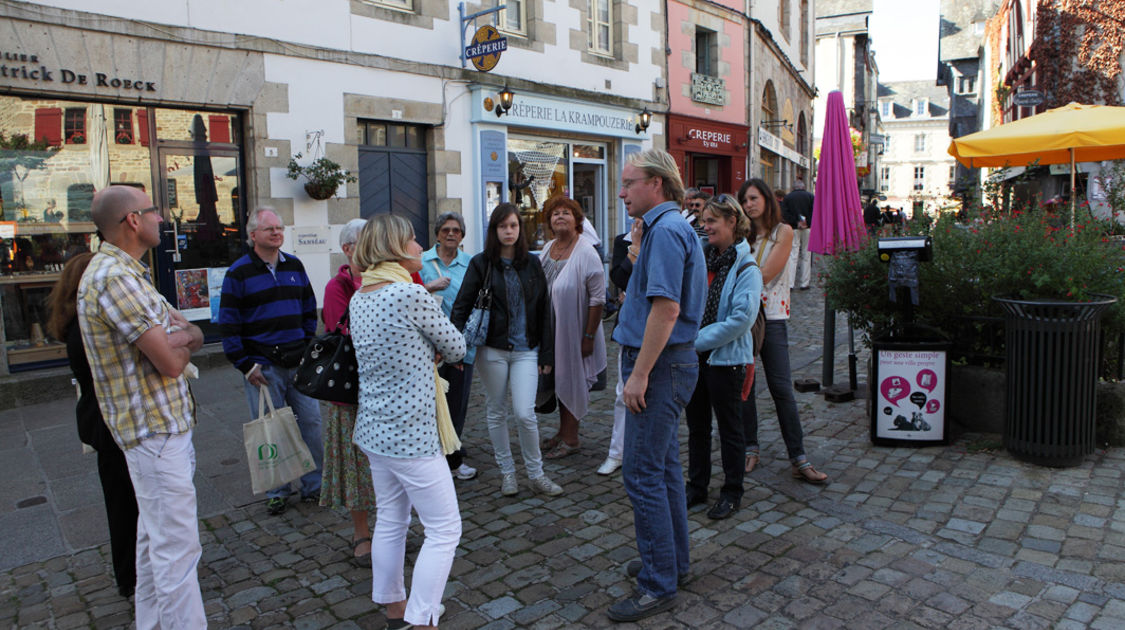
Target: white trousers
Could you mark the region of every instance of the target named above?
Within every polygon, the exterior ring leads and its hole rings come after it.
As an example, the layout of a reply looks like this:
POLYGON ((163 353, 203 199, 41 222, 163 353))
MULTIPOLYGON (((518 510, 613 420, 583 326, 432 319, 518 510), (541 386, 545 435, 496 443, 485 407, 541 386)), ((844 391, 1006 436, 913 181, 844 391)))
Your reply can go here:
POLYGON ((811 253, 808 248, 810 229, 795 229, 788 267, 788 280, 791 288, 803 288, 810 286, 811 272, 811 253))
POLYGON ((419 458, 398 458, 375 454, 363 449, 370 462, 376 502, 376 519, 372 537, 372 598, 375 603, 386 604, 407 600, 404 620, 415 625, 438 625, 441 602, 461 534, 461 521, 455 489, 446 459, 441 454, 419 458), (424 528, 424 541, 415 563, 409 599, 406 595, 404 581, 405 542, 410 523, 412 506, 424 528))
POLYGON ((622 376, 621 365, 622 361, 621 352, 619 349, 618 366, 618 376, 616 388, 616 395, 614 405, 614 419, 608 456, 619 461, 623 461, 623 450, 625 423, 626 408, 623 398, 623 390, 625 382, 622 376))
POLYGON ((135 596, 137 630, 161 629, 165 630, 206 628, 207 624, 197 574, 197 567, 201 554, 198 530, 196 497, 193 479, 195 468, 195 454, 192 442, 192 431, 181 434, 159 434, 142 440, 139 445, 124 452, 138 506, 136 568, 137 578, 135 596))
POLYGON ((480 348, 474 365, 485 388, 486 400, 486 420, 496 462, 502 474, 511 474, 516 470, 511 449, 508 422, 509 410, 514 416, 522 454, 528 477, 534 479, 543 476, 542 457, 540 452, 538 423, 534 408, 538 385, 538 354, 537 350, 525 351, 505 351, 485 346, 480 348))

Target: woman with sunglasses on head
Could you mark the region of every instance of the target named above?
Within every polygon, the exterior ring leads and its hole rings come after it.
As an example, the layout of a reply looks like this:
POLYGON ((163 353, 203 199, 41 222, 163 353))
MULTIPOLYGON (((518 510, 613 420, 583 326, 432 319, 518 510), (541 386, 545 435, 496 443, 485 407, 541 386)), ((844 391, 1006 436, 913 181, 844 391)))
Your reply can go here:
POLYGON ((695 390, 685 410, 689 434, 689 462, 686 498, 688 507, 706 502, 711 472, 711 420, 713 411, 718 424, 724 480, 719 499, 706 514, 711 519, 725 519, 739 509, 743 490, 743 464, 744 442, 741 412, 742 394, 748 364, 753 364, 754 352, 751 327, 757 316, 761 298, 762 278, 746 238, 750 233, 751 223, 733 196, 725 194, 706 202, 700 217, 703 229, 709 240, 704 250, 707 267, 708 290, 695 348, 699 355, 699 375, 695 390))
MULTIPOLYGON (((787 272, 794 233, 792 228, 783 222, 780 208, 769 185, 761 179, 755 178, 747 181, 741 186, 737 197, 751 223, 749 242, 761 271, 763 283, 761 308, 765 309, 766 325, 763 346, 760 350, 761 366, 765 371, 767 384, 774 402, 782 436, 787 448, 794 478, 813 484, 825 484, 827 475, 815 469, 805 454, 801 427, 794 395, 789 361, 787 323, 790 310, 790 290, 787 272)), ((750 394, 743 405, 745 449, 745 470, 748 474, 758 465, 760 458, 757 436, 758 420, 753 383, 750 394)))

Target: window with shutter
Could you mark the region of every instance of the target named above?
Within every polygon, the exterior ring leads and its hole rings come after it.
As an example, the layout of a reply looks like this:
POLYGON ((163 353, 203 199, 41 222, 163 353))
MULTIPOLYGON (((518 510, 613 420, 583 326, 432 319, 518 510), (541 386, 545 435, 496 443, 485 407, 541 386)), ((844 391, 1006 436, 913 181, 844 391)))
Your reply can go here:
POLYGON ((64 127, 64 135, 66 144, 87 144, 86 125, 86 107, 80 108, 68 108, 65 110, 64 127))
POLYGON ((209 115, 209 140, 212 142, 227 143, 231 143, 231 135, 230 120, 227 116, 219 115, 209 115))
POLYGON ((149 141, 148 114, 148 109, 141 108, 136 110, 137 126, 139 141, 142 146, 149 146, 149 141))
POLYGON ((132 110, 128 108, 114 108, 113 114, 114 118, 114 136, 116 144, 134 144, 134 135, 132 117, 132 110))
POLYGON ((62 123, 63 113, 61 108, 37 108, 35 112, 35 141, 44 141, 53 146, 58 146, 62 144, 62 123))

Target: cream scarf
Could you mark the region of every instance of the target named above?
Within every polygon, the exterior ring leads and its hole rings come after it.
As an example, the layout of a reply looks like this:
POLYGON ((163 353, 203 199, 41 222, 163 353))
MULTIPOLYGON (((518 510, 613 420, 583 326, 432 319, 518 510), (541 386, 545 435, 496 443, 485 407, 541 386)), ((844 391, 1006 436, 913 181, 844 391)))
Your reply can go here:
MULTIPOLYGON (((450 384, 438 375, 436 363, 434 367, 436 418, 438 433, 443 453, 447 455, 459 449, 461 444, 453 427, 445 394, 448 390, 450 384)), ((388 282, 399 282, 412 283, 411 275, 397 262, 386 261, 362 273, 362 287, 388 282)))

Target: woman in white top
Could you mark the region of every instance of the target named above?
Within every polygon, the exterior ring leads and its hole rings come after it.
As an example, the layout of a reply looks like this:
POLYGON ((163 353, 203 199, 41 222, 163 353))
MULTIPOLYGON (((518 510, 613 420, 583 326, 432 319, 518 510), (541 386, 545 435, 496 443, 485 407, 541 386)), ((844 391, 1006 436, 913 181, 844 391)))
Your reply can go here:
POLYGON ((462 530, 454 484, 444 456, 459 446, 443 395, 437 391, 435 361, 460 361, 465 353, 464 336, 452 325, 423 286, 411 283, 410 274, 420 271, 422 249, 415 240, 411 225, 404 218, 377 214, 362 230, 352 258, 362 273, 362 286, 350 300, 350 329, 359 369, 359 401, 354 440, 370 459, 377 508, 372 547, 372 600, 385 605, 389 628, 436 628, 442 609, 441 600, 462 530), (413 505, 425 529, 425 540, 415 563, 410 596, 407 600, 403 575, 405 542, 413 505))
MULTIPOLYGON (((803 444, 803 434, 793 391, 788 349, 787 322, 790 310, 790 288, 786 271, 790 258, 794 230, 782 221, 780 207, 769 185, 763 180, 755 178, 744 182, 737 196, 751 222, 751 253, 755 255, 761 271, 763 283, 761 308, 765 309, 766 322, 764 342, 760 351, 761 366, 765 370, 767 384, 774 402, 782 436, 787 448, 794 478, 810 483, 821 484, 826 483, 827 475, 815 469, 806 456, 803 444)), ((753 384, 751 392, 743 406, 743 417, 746 454, 744 471, 751 472, 760 461, 757 435, 758 419, 753 384)))

